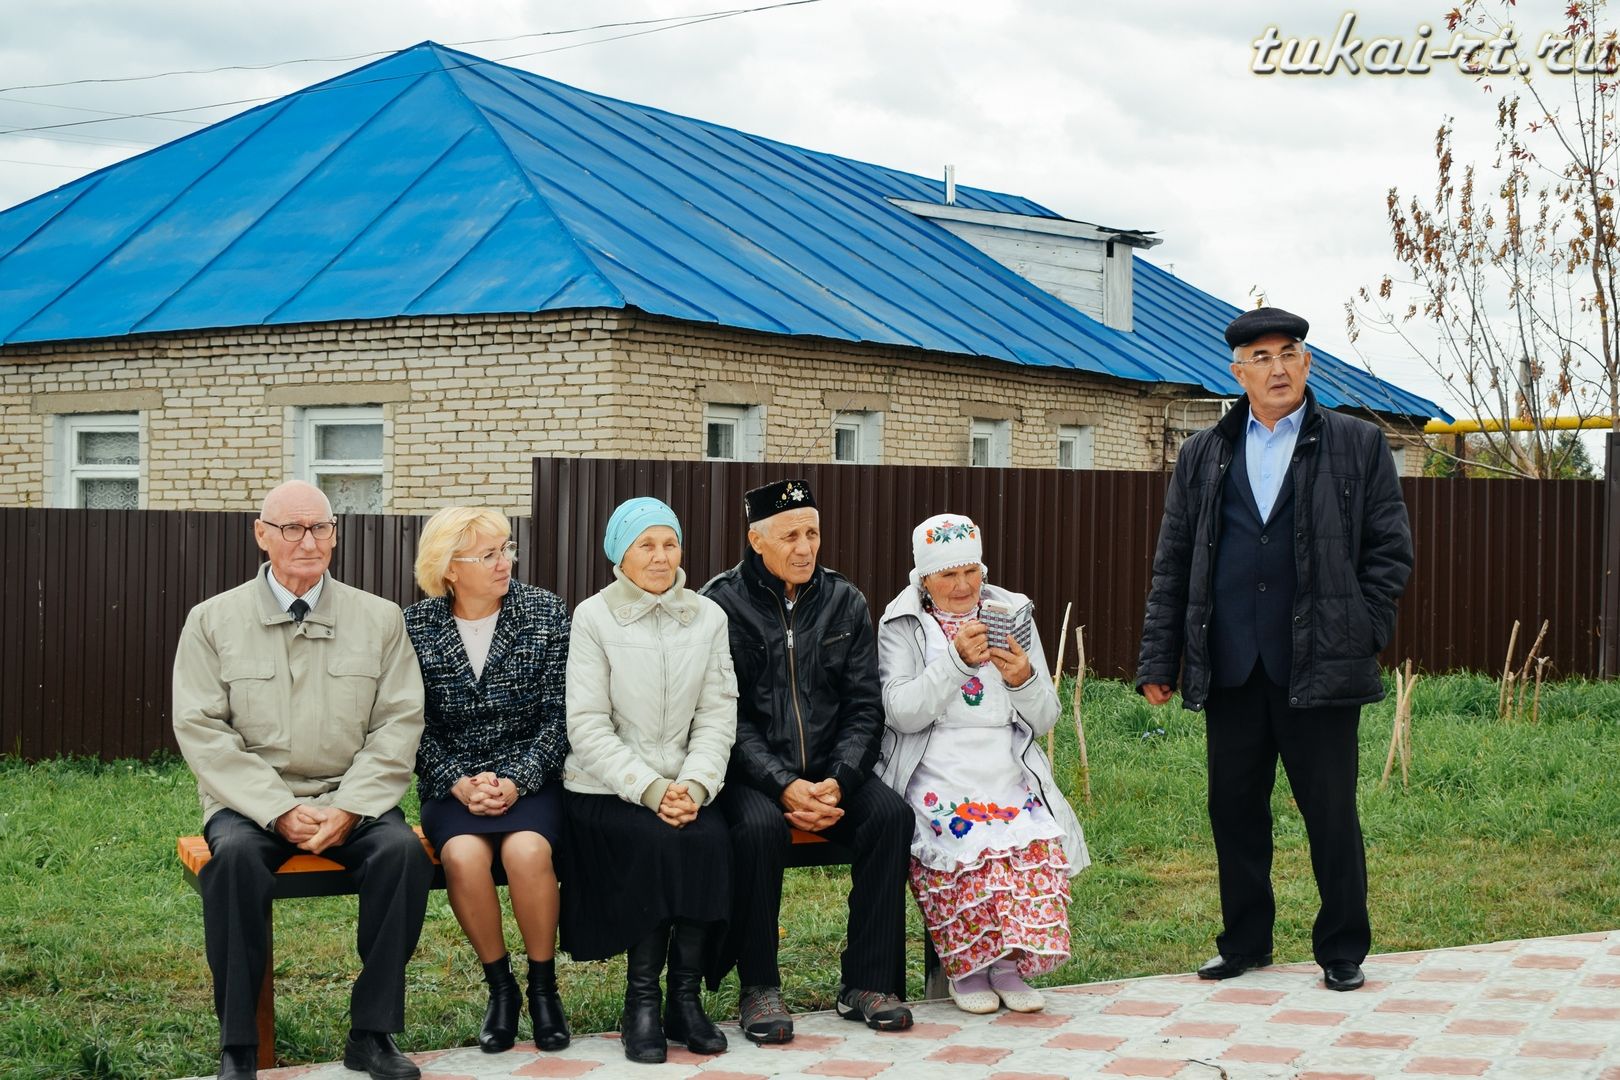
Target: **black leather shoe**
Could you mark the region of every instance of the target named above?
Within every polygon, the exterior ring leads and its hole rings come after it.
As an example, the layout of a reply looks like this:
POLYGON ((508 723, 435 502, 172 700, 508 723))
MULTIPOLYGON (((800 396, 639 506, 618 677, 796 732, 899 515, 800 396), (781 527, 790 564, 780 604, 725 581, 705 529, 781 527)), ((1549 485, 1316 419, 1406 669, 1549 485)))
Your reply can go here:
POLYGON ((537 961, 530 958, 528 974, 528 1000, 535 1044, 541 1050, 555 1052, 566 1048, 571 1043, 571 1035, 556 983, 554 961, 537 961))
POLYGON ((1359 964, 1346 960, 1328 961, 1324 966, 1324 983, 1327 989, 1337 991, 1351 991, 1361 988, 1365 983, 1364 973, 1359 964))
POLYGON ((516 1038, 521 999, 518 985, 510 969, 509 957, 503 956, 500 960, 482 965, 489 990, 489 1002, 478 1039, 480 1047, 486 1053, 504 1052, 513 1046, 516 1038))
POLYGON ((222 1048, 217 1080, 257 1080, 257 1046, 247 1046, 228 1046, 222 1048))
POLYGON ((373 1080, 420 1080, 420 1069, 400 1052, 390 1034, 352 1029, 347 1037, 343 1061, 347 1069, 366 1072, 373 1080))
POLYGON ((1209 980, 1222 980, 1236 977, 1252 969, 1269 966, 1272 962, 1272 954, 1267 953, 1256 956, 1230 955, 1218 955, 1205 962, 1197 971, 1198 977, 1209 980))

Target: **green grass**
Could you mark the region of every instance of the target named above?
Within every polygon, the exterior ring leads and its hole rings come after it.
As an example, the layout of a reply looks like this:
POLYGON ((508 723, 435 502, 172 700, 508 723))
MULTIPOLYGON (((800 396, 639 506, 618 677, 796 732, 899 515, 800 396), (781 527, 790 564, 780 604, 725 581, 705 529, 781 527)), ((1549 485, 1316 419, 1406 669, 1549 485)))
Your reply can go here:
MULTIPOLYGON (((0 760, 0 1075, 19 1078, 168 1077, 212 1071, 216 1040, 198 899, 180 876, 172 838, 200 828, 194 785, 183 763, 0 760)), ((1616 928, 1620 919, 1620 794, 1610 777, 1620 754, 1620 683, 1563 682, 1543 688, 1540 725, 1496 721, 1496 685, 1483 677, 1445 676, 1420 680, 1414 701, 1412 786, 1376 790, 1389 740, 1392 704, 1368 707, 1361 728, 1361 810, 1368 846, 1375 951, 1387 951, 1616 928)), ((1121 683, 1091 679, 1083 695, 1093 790, 1089 807, 1079 796, 1075 737, 1066 711, 1057 742, 1057 772, 1085 825, 1095 865, 1075 880, 1071 913, 1075 957, 1048 982, 1091 981, 1189 970, 1210 954, 1219 916, 1204 799, 1202 718, 1178 709, 1153 709, 1121 683)), ((355 973, 353 898, 277 903, 278 1055, 288 1063, 330 1060, 341 1051, 349 983, 355 973)), ((406 1049, 419 1050, 471 1043, 483 1012, 477 966, 440 891, 409 972, 406 1049)), ((836 869, 791 871, 783 917, 782 966, 789 1003, 800 1010, 829 1007, 843 934, 847 873, 836 869)), ((1278 960, 1307 961, 1315 901, 1304 831, 1280 774, 1277 795, 1278 960)), ((559 969, 571 1021, 578 1031, 608 1030, 617 1021, 623 964, 563 961, 559 969)), ((920 927, 911 914, 911 994, 921 992, 920 927)), ((708 1003, 721 1015, 736 1015, 735 976, 708 1003)))

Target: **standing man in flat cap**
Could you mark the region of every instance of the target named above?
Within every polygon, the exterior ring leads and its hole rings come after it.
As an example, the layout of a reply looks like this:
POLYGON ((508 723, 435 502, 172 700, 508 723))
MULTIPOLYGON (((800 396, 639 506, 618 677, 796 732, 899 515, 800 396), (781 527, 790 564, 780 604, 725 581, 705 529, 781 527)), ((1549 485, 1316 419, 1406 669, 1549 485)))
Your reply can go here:
POLYGON ((1182 448, 1169 486, 1147 603, 1137 679, 1137 687, 1155 706, 1169 702, 1179 675, 1183 707, 1206 714, 1209 811, 1216 850, 1223 925, 1215 956, 1197 971, 1203 979, 1226 979, 1271 963, 1275 905, 1270 879, 1272 856, 1271 797, 1280 756, 1306 827, 1321 905, 1312 933, 1313 952, 1328 989, 1348 991, 1364 985, 1361 964, 1370 948, 1365 855, 1356 804, 1359 707, 1384 697, 1377 656, 1393 635, 1396 607, 1414 562, 1407 516, 1391 454, 1381 432, 1368 422, 1320 407, 1306 384, 1311 364, 1304 318, 1264 306, 1233 319, 1224 336, 1233 350, 1232 373, 1246 394, 1215 426, 1195 434, 1182 448))
POLYGON ((739 1026, 755 1043, 783 1043, 793 1038, 792 1018, 782 1000, 777 960, 778 924, 785 857, 791 842, 790 826, 822 834, 853 851, 852 886, 837 1008, 841 1015, 882 1031, 909 1028, 913 1017, 903 1001, 905 881, 912 830, 910 811, 898 795, 872 777, 884 722, 874 632, 866 598, 847 579, 818 565, 820 515, 807 482, 795 478, 746 492, 747 547, 740 565, 716 576, 700 591, 726 610, 740 700, 728 781, 716 802, 731 827, 734 858, 731 939, 714 981, 736 960, 741 985, 739 1026))

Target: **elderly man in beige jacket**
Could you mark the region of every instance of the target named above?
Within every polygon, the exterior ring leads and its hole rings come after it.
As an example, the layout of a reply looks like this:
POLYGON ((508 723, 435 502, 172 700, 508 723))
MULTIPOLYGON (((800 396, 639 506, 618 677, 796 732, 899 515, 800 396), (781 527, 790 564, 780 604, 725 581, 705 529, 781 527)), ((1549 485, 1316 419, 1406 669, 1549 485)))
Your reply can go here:
POLYGON ((353 987, 345 1064, 380 1080, 415 1080, 420 1070, 399 1052, 391 1036, 403 1029, 404 971, 422 926, 433 866, 397 806, 410 781, 423 723, 423 685, 399 606, 331 579, 327 570, 336 541, 336 522, 325 494, 309 484, 293 480, 269 492, 253 531, 268 560, 254 579, 193 607, 182 632, 175 663, 173 720, 177 743, 198 780, 211 859, 200 874, 207 954, 221 1029, 221 1080, 256 1076, 256 1002, 266 962, 266 929, 276 868, 298 852, 321 854, 346 866, 360 883, 358 949, 363 967, 353 987))

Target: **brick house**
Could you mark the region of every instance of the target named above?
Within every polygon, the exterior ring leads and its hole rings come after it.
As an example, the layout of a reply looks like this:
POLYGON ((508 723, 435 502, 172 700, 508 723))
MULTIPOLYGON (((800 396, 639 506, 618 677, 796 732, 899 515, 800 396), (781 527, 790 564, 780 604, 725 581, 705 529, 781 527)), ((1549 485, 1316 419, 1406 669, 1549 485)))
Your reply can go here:
MULTIPOLYGON (((527 511, 531 456, 575 455, 1158 469, 1236 393, 1219 331, 1239 311, 1134 254, 1159 242, 1153 234, 1065 219, 1030 201, 811 151, 597 95, 426 43, 199 131, 0 213, 0 505, 245 509, 279 479, 298 474, 322 484, 342 510, 424 511, 457 500, 527 511)), ((1319 352, 1311 379, 1325 405, 1421 425, 1435 405, 1319 352)))

